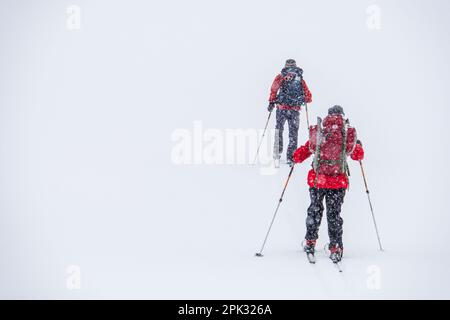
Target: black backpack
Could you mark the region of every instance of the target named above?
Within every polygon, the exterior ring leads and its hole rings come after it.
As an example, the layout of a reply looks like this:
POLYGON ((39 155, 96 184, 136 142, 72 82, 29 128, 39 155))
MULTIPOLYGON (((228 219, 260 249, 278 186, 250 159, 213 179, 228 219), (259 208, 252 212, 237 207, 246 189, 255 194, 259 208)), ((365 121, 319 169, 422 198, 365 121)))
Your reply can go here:
POLYGON ((302 78, 303 70, 297 67, 290 67, 288 68, 284 68, 281 73, 283 79, 277 99, 277 103, 282 105, 293 106, 300 106, 305 103, 305 98, 304 89, 302 84, 303 76, 302 78))

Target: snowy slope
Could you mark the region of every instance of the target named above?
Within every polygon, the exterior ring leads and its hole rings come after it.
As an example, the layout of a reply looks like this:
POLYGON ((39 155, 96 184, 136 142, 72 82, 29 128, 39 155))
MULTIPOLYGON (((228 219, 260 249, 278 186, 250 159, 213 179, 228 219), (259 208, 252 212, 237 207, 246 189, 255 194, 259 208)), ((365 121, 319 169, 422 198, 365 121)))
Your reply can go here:
MULTIPOLYGON (((244 298, 248 299, 347 298, 450 298, 449 245, 450 206, 447 200, 450 155, 447 144, 450 99, 448 95, 450 46, 448 38, 450 3, 444 0, 420 1, 292 1, 139 1, 76 1, 81 10, 81 30, 66 30, 66 9, 73 1, 4 2, 0 4, 1 43, 0 146, 0 298, 244 298), (309 161, 296 168, 268 241, 263 259, 254 257, 264 237, 289 169, 283 167, 272 175, 261 174, 260 167, 247 164, 210 165, 204 164, 178 165, 173 162, 173 133, 181 129, 193 135, 196 121, 220 135, 227 129, 261 129, 267 116, 266 106, 270 84, 287 57, 296 59, 314 96, 309 108, 310 120, 323 116, 330 105, 341 104, 367 150, 364 163, 385 252, 379 252, 358 163, 350 161, 351 185, 343 207, 345 252, 344 273, 340 275, 322 252, 315 267, 308 264, 300 249, 309 199, 306 178, 309 161), (381 30, 367 28, 368 7, 375 4, 381 11, 381 30), (67 267, 74 265, 81 271, 81 288, 69 290, 67 267)), ((306 124, 302 113, 299 142, 306 141, 306 124)), ((326 224, 323 220, 319 243, 321 247, 327 242, 326 224)), ((244 150, 253 155, 254 145, 244 150)))

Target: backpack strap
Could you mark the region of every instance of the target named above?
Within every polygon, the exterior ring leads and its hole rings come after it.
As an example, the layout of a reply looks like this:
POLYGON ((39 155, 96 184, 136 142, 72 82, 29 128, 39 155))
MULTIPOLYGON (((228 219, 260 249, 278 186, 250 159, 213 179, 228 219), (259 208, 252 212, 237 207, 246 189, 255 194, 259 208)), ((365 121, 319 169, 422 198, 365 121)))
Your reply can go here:
POLYGON ((314 155, 313 164, 313 168, 315 172, 315 174, 314 187, 317 188, 318 172, 319 164, 321 160, 320 159, 320 149, 322 141, 322 119, 319 117, 317 117, 317 123, 316 144, 316 149, 314 155))
POLYGON ((348 187, 349 185, 349 181, 348 177, 350 176, 350 172, 349 167, 347 161, 347 152, 346 154, 347 145, 348 131, 347 129, 349 125, 349 119, 345 119, 344 125, 342 131, 343 138, 342 145, 341 159, 340 159, 342 167, 342 171, 346 176, 348 183, 348 187))

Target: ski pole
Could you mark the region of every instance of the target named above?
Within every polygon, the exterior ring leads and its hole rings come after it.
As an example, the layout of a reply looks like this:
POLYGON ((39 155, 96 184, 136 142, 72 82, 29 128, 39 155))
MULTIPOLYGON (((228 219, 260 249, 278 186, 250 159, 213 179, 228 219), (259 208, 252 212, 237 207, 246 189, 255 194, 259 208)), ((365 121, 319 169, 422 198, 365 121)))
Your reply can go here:
POLYGON ((256 162, 259 152, 261 146, 267 129, 270 118, 273 111, 274 110, 270 111, 267 119, 261 140, 257 149, 257 150, 253 163, 254 166, 256 163, 256 162))
POLYGON ((375 217, 371 201, 367 183, 363 166, 361 159, 360 161, 359 161, 363 178, 367 196, 368 198, 369 203, 372 216, 375 229, 379 245, 380 251, 384 251, 383 250, 379 233, 375 217))
POLYGON ((307 123, 307 128, 309 131, 310 124, 309 126, 309 122, 308 107, 306 103, 305 104, 306 117, 307 123))
POLYGON ((283 190, 280 197, 275 211, 268 230, 261 248, 259 252, 255 254, 257 257, 261 257, 263 256, 262 253, 264 249, 266 242, 270 232, 276 216, 281 203, 283 199, 283 197, 287 187, 292 174, 295 166, 292 166, 287 179, 284 186, 283 190))

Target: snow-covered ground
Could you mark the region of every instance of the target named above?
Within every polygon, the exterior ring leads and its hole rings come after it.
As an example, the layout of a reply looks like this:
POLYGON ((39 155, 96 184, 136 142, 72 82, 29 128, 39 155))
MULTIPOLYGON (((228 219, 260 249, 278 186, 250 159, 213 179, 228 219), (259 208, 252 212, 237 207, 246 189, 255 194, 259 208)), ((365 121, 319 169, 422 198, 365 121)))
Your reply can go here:
MULTIPOLYGON (((210 298, 258 299, 339 298, 450 298, 449 204, 447 200, 450 156, 448 148, 448 95, 450 46, 448 40, 450 5, 449 1, 315 1, 134 1, 4 1, 0 3, 1 82, 0 109, 0 298, 210 298), (271 174, 262 174, 260 165, 238 164, 208 165, 202 157, 199 164, 175 164, 173 132, 187 132, 195 140, 195 123, 223 138, 227 129, 261 129, 264 124, 269 86, 287 57, 296 59, 314 96, 309 111, 311 122, 334 104, 342 104, 367 151, 364 163, 385 252, 379 252, 359 166, 350 160, 351 184, 343 205, 345 257, 341 275, 321 251, 316 266, 309 265, 299 247, 305 232, 304 222, 309 200, 306 178, 309 163, 296 167, 268 241, 263 259, 254 256, 260 247, 288 173, 287 166, 271 174), (80 30, 73 15, 80 9, 80 30)), ((326 224, 323 220, 319 242, 321 248, 327 241, 326 224)), ((306 141, 306 124, 302 113, 299 141, 306 141)), ((254 146, 248 145, 248 154, 252 154, 254 146)))

